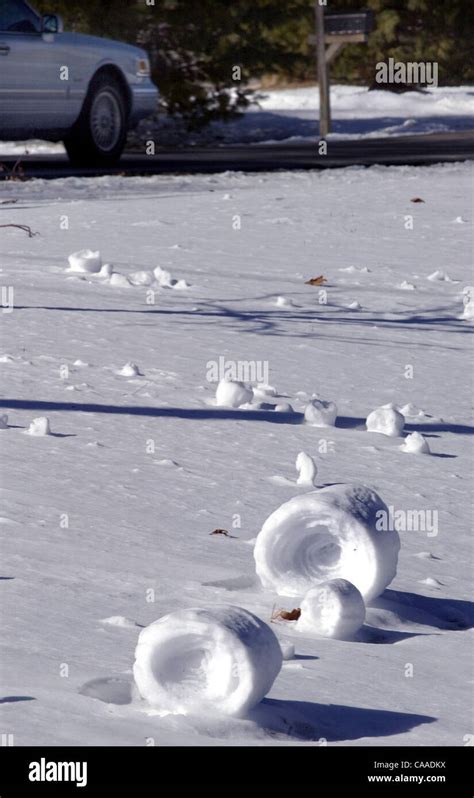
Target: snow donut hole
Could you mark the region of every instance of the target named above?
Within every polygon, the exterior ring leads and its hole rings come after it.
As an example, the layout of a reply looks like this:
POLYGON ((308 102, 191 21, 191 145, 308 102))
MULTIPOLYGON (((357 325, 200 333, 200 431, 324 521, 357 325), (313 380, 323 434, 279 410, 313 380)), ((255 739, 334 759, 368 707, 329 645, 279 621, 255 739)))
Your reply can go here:
POLYGON ((68 260, 71 271, 86 273, 99 273, 102 266, 102 261, 100 251, 93 251, 88 249, 84 249, 69 255, 68 260))
POLYGON ((364 622, 366 613, 364 600, 360 592, 352 583, 345 579, 334 579, 323 583, 309 590, 301 603, 301 614, 296 624, 296 629, 301 632, 310 633, 342 640, 352 640, 364 622))
POLYGON ((264 587, 283 596, 300 597, 312 588, 330 579, 343 578, 353 583, 367 602, 379 595, 395 577, 400 541, 397 531, 379 528, 377 522, 381 512, 387 518, 388 508, 375 492, 362 486, 335 485, 294 497, 282 505, 268 517, 257 537, 254 553, 257 574, 264 587))
POLYGON ((163 617, 143 630, 140 634, 135 654, 134 676, 140 695, 153 707, 176 714, 212 712, 241 716, 262 700, 271 687, 282 666, 282 652, 278 640, 269 626, 246 610, 233 606, 223 606, 218 608, 181 610, 163 617))

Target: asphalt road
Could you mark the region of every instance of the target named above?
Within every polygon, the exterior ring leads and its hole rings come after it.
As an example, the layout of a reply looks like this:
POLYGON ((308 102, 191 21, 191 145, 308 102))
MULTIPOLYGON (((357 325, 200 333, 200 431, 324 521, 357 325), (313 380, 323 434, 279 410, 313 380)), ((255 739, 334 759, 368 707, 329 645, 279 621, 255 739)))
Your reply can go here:
MULTIPOLYGON (((247 145, 164 150, 153 156, 130 153, 125 153, 117 167, 104 169, 72 167, 64 155, 33 155, 21 157, 21 167, 26 177, 54 178, 72 176, 89 176, 109 174, 141 175, 162 174, 216 173, 230 170, 251 172, 306 169, 332 168, 356 165, 370 166, 374 164, 395 165, 427 165, 440 162, 474 160, 474 130, 451 133, 328 141, 327 155, 318 155, 318 144, 306 143, 247 145)), ((0 156, 0 179, 6 179, 19 156, 0 156)))

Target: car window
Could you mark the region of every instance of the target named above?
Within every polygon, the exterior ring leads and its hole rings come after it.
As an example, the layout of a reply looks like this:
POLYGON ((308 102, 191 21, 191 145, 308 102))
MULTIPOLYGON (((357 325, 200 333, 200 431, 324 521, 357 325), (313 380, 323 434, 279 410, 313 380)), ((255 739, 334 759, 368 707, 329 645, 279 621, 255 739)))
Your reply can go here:
POLYGON ((21 0, 0 0, 0 32, 8 31, 22 33, 37 33, 41 32, 41 26, 40 17, 34 13, 32 9, 25 3, 21 0))

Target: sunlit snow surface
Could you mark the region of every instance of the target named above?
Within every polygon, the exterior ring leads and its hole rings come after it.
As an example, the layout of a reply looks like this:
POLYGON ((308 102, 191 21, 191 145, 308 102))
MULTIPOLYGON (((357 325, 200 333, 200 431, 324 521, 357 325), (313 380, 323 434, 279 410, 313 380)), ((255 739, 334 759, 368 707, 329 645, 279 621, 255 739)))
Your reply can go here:
POLYGON ((1 429, 3 502, 0 589, 3 732, 14 734, 15 744, 95 744, 144 745, 150 737, 158 744, 302 744, 464 745, 470 732, 469 610, 471 437, 469 343, 472 321, 461 316, 470 284, 470 168, 462 163, 424 168, 363 168, 290 174, 40 180, 1 184, 1 224, 27 224, 40 235, 30 238, 17 228, 0 229, 1 284, 14 289, 14 311, 4 313, 0 357, 2 412, 8 414, 8 428, 1 429), (131 668, 140 628, 175 610, 225 603, 242 606, 267 622, 277 609, 293 610, 295 601, 263 591, 255 575, 252 542, 266 518, 282 503, 311 488, 296 485, 295 458, 303 451, 317 464, 316 483, 356 482, 372 487, 393 510, 425 510, 438 520, 424 531, 403 531, 397 576, 385 595, 368 608, 366 622, 355 643, 307 636, 283 620, 272 625, 286 651, 284 664, 266 700, 243 719, 170 715, 147 707, 132 688, 131 668), (216 383, 208 383, 209 363, 220 358, 267 363, 267 382, 277 390, 239 408, 215 406, 216 383), (184 290, 111 279, 114 274, 71 273, 67 256, 84 249, 95 251, 123 277, 160 268, 188 285, 184 290), (406 456, 401 439, 366 431, 365 420, 372 409, 390 403, 403 410, 406 434, 418 429, 429 444, 431 456, 406 456), (317 395, 338 405, 336 427, 322 428, 302 423, 304 407, 317 395), (49 418, 50 435, 24 435, 34 418, 49 418), (327 277, 323 287, 304 284, 318 274, 327 277), (450 281, 426 279, 437 270, 450 275, 450 281), (405 280, 417 290, 400 290, 405 280), (230 533, 209 535, 217 527, 230 533))

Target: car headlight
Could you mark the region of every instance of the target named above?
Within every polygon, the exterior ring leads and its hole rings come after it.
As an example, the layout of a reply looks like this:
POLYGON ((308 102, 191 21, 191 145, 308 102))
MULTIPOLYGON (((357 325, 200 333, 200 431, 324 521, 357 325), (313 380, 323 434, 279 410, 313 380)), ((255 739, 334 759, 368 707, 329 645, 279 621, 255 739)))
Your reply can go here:
POLYGON ((150 76, 150 63, 147 57, 141 57, 136 60, 136 72, 137 76, 150 76))

